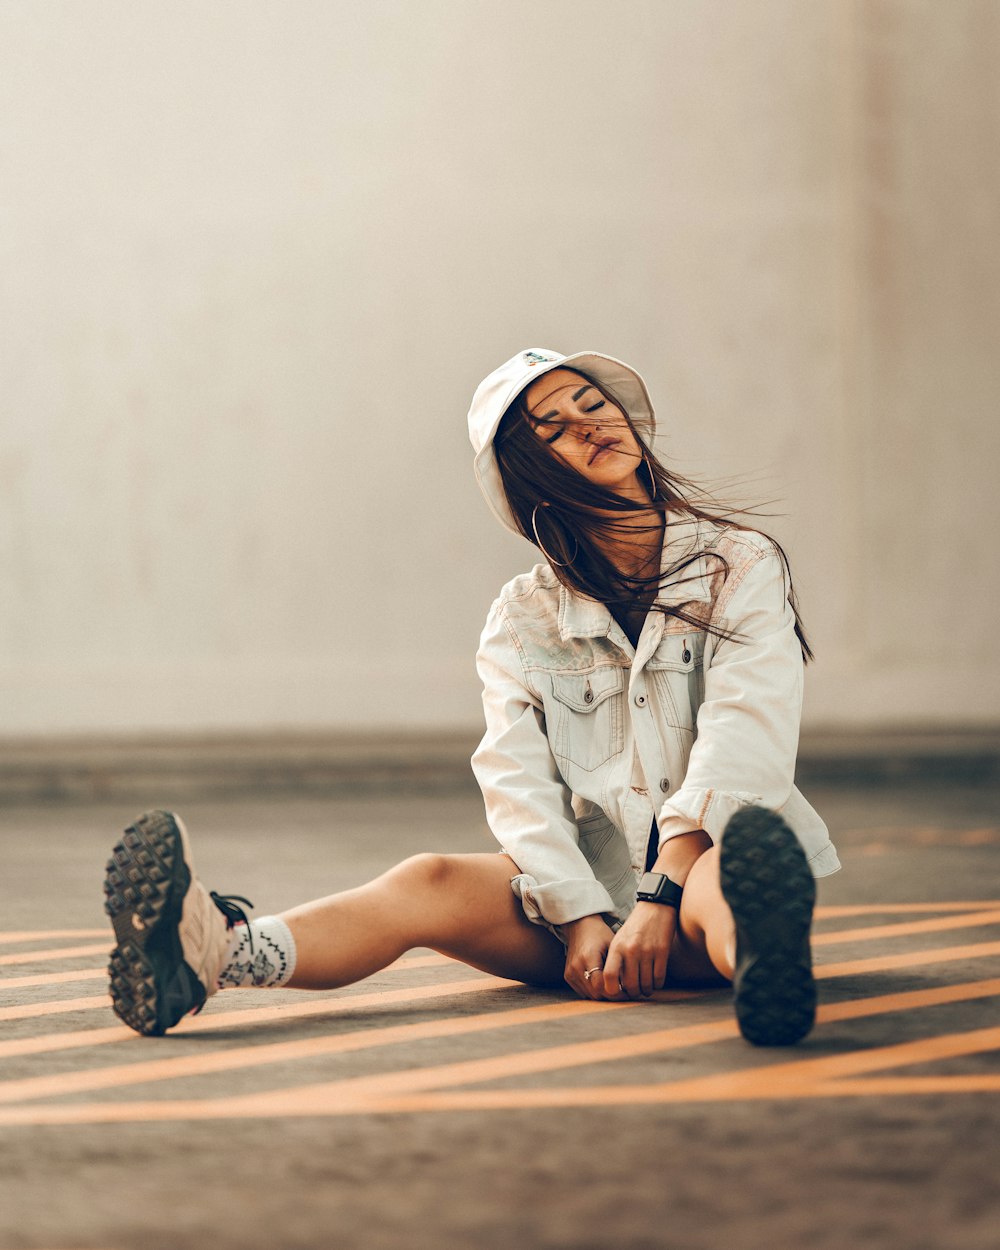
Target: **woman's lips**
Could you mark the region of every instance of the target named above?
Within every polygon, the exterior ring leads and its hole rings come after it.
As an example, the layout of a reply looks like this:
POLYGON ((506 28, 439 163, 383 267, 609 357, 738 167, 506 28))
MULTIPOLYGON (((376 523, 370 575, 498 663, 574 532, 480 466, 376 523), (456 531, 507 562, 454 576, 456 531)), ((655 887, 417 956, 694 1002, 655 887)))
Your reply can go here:
POLYGON ((619 445, 620 440, 612 440, 612 441, 599 445, 592 453, 588 463, 591 466, 605 453, 612 450, 619 445))

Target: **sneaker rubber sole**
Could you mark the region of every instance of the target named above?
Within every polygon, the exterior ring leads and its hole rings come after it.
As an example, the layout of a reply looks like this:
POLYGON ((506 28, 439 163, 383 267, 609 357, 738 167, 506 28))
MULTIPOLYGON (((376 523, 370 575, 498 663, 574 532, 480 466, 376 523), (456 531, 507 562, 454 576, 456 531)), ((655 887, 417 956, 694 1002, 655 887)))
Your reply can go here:
POLYGON ((736 922, 736 965, 733 984, 736 1016, 743 1037, 756 1046, 788 1046, 807 1036, 815 1020, 816 998, 809 939, 816 888, 806 857, 794 833, 776 813, 759 806, 739 810, 729 821, 723 835, 720 856, 721 888, 736 922))
POLYGON ((107 865, 105 884, 105 909, 114 927, 116 943, 109 962, 110 990, 113 1010, 125 1024, 143 1035, 161 1035, 190 1011, 200 1008, 207 997, 205 988, 185 961, 179 931, 184 901, 192 882, 186 834, 180 821, 168 812, 154 811, 137 818, 116 844, 107 865))

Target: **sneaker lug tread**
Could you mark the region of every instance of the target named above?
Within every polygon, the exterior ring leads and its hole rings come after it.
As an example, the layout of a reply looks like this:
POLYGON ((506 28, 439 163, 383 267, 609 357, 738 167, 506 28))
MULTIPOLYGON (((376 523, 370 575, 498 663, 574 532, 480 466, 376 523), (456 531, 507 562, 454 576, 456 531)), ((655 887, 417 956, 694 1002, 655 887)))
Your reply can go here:
POLYGON ((180 832, 172 816, 163 812, 150 812, 141 817, 123 833, 108 862, 105 884, 105 909, 112 922, 117 944, 110 957, 109 974, 113 1011, 131 1028, 144 1035, 161 1035, 187 1012, 203 1004, 206 992, 183 961, 176 930, 191 875, 185 862, 180 832))
POLYGON ((757 1046, 783 1046, 795 1044, 808 1034, 815 1020, 816 994, 809 944, 809 938, 816 887, 800 844, 782 819, 766 809, 750 808, 736 814, 725 830, 720 858, 721 887, 737 924, 737 966, 734 981, 734 1003, 741 1032, 748 1041, 757 1046))

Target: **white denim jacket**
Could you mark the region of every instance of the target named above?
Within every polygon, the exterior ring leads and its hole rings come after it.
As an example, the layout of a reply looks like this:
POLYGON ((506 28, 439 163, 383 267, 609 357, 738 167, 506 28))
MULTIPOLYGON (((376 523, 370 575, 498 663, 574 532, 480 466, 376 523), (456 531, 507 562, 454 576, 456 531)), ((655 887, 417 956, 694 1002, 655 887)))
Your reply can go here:
MULTIPOLYGON (((841 866, 824 823, 793 785, 802 695, 803 663, 782 560, 769 540, 758 534, 673 514, 666 529, 661 569, 667 570, 688 554, 705 553, 657 597, 660 603, 684 604, 737 637, 726 640, 651 609, 635 648, 604 605, 566 590, 546 563, 508 583, 490 610, 477 659, 481 678, 487 731, 471 762, 483 792, 489 826, 520 870, 512 883, 530 920, 551 928, 592 913, 624 920, 634 906, 654 816, 661 840, 702 828, 717 842, 733 812, 756 803, 779 811, 799 837, 815 877, 833 873, 841 866)), ((477 480, 494 514, 509 530, 520 532, 506 500, 492 442, 505 410, 525 386, 546 371, 563 365, 585 371, 619 399, 642 434, 652 439, 657 425, 645 381, 629 364, 593 351, 564 356, 545 347, 521 351, 483 380, 474 396, 468 416, 477 480)))
POLYGON ((770 541, 758 534, 685 518, 667 526, 663 568, 689 550, 709 553, 684 572, 685 583, 661 592, 659 602, 687 603, 739 638, 726 641, 652 609, 634 648, 605 606, 565 589, 546 563, 511 581, 492 605, 478 655, 487 729, 473 760, 491 829, 521 871, 512 884, 529 919, 550 927, 603 912, 622 922, 634 906, 654 815, 661 840, 702 828, 717 842, 730 816, 744 805, 761 804, 780 812, 800 839, 815 877, 833 873, 841 866, 823 821, 793 785, 802 693, 803 663, 783 563, 770 541))

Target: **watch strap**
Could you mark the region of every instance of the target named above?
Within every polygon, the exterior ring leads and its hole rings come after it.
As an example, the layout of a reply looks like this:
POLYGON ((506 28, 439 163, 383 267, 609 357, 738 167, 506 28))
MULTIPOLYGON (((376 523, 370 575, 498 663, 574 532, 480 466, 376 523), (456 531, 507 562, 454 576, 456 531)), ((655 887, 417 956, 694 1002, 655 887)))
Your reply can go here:
POLYGON ((683 887, 674 882, 664 874, 646 871, 640 880, 637 891, 637 900, 652 902, 674 907, 679 909, 683 891, 683 887))

